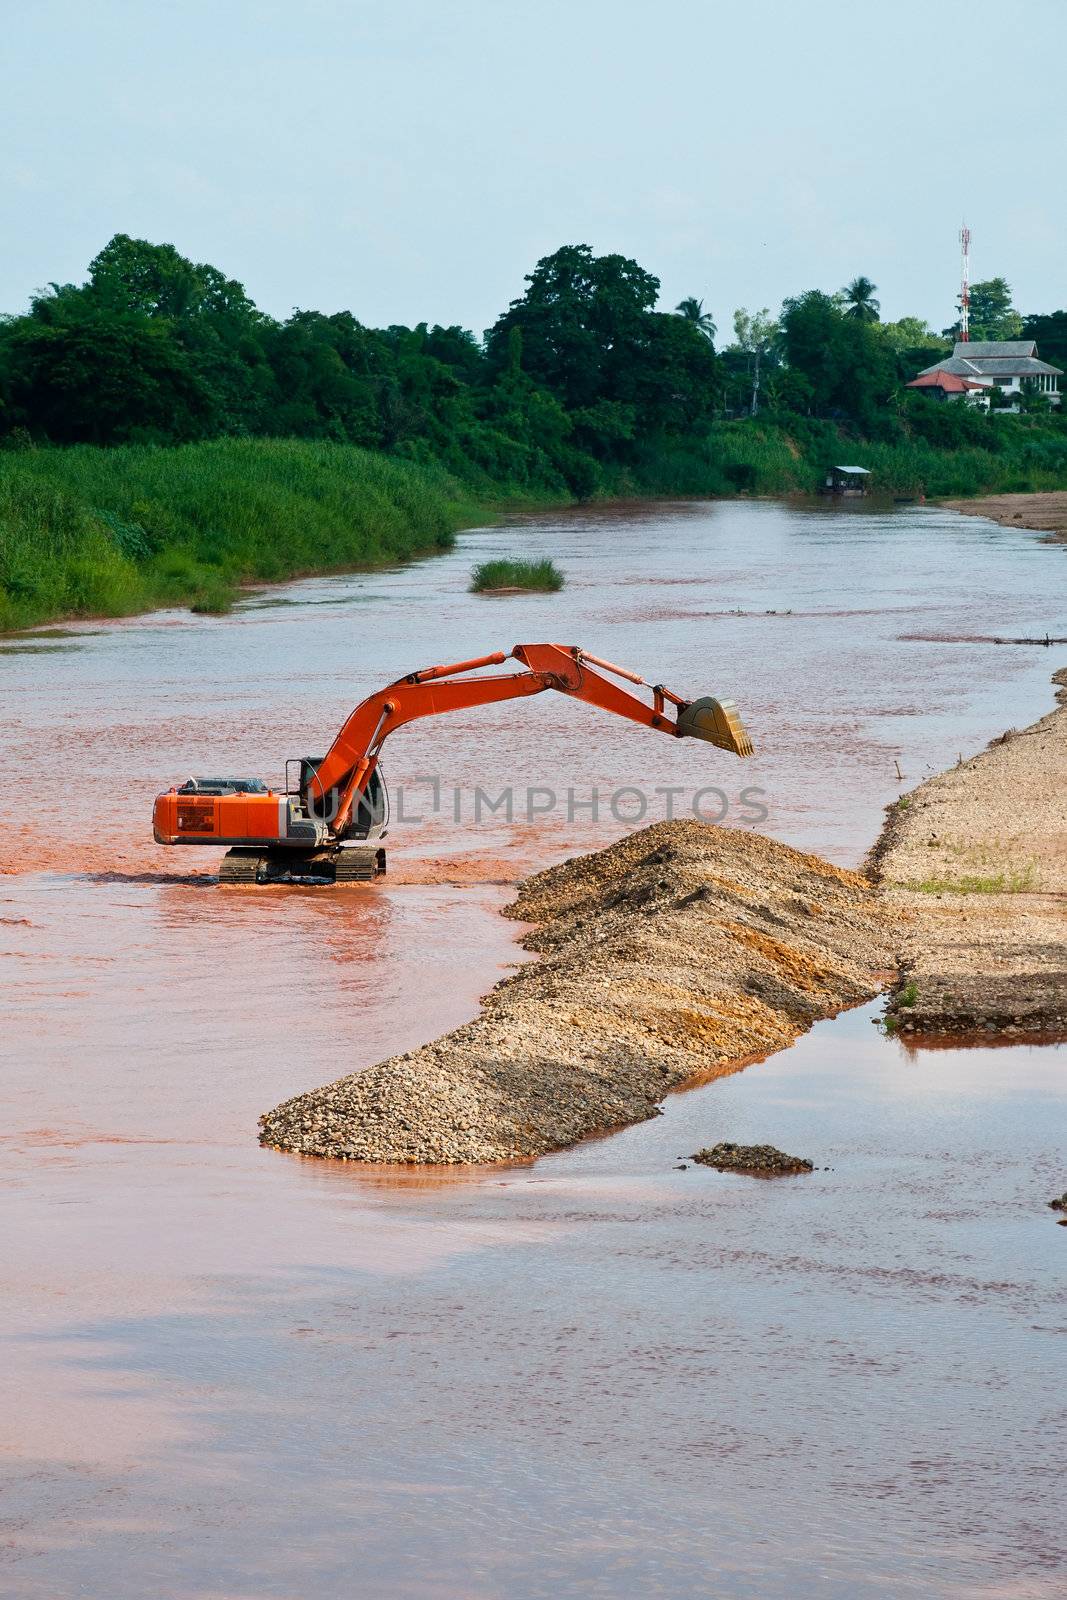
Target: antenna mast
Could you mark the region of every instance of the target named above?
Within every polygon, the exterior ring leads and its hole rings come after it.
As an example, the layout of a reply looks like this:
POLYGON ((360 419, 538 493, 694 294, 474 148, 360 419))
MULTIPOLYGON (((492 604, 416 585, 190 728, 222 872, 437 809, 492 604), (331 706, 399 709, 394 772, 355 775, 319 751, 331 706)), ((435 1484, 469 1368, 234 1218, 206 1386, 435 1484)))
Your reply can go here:
POLYGON ((971 236, 969 227, 964 223, 961 228, 960 235, 962 274, 961 305, 961 342, 969 342, 970 271, 969 255, 971 236))

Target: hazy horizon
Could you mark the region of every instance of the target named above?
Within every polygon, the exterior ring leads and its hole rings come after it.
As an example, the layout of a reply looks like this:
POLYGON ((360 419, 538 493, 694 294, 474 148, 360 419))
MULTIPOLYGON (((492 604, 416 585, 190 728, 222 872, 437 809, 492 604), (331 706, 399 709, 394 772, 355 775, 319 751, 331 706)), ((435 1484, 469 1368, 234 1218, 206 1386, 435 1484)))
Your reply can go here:
POLYGON ((1062 0, 1031 0, 1014 11, 990 0, 904 0, 877 14, 841 0, 810 0, 805 8, 754 0, 743 9, 666 0, 652 13, 632 0, 493 4, 472 0, 453 13, 425 0, 396 0, 386 16, 366 4, 308 0, 298 8, 246 0, 148 10, 132 0, 44 0, 6 18, 1 311, 17 314, 47 281, 82 281, 90 258, 118 231, 166 243, 241 280, 261 309, 283 318, 295 307, 351 311, 366 324, 458 323, 480 334, 517 294, 537 259, 567 242, 630 255, 661 279, 663 307, 694 294, 713 312, 724 343, 737 305, 758 308, 812 287, 833 291, 860 272, 877 282, 884 319, 920 315, 939 330, 955 317, 960 219, 973 229, 972 277, 1007 276, 1023 314, 1060 308, 1067 224, 1050 202, 1047 169, 1064 143, 1067 113, 1053 86, 1042 96, 1041 67, 1064 57, 1067 16, 1062 0))

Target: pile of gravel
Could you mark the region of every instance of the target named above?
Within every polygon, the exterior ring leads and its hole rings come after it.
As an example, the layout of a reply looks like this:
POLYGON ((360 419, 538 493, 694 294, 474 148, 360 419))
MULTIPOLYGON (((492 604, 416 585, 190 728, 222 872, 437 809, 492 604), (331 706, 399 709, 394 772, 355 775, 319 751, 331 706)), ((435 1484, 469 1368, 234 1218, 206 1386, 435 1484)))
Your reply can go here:
POLYGON ((764 1175, 773 1174, 791 1174, 814 1171, 814 1166, 810 1160, 789 1155, 770 1145, 740 1145, 730 1142, 720 1142, 716 1146, 698 1151, 690 1158, 695 1162, 715 1168, 720 1171, 733 1171, 764 1175))
POLYGON ((542 957, 502 981, 485 1000, 480 1018, 421 1048, 289 1099, 260 1119, 261 1143, 305 1154, 368 1162, 475 1163, 534 1157, 592 1134, 654 1116, 665 1093, 697 1075, 715 1077, 788 1045, 814 1022, 873 996, 894 959, 894 925, 865 878, 751 832, 681 821, 656 824, 592 855, 573 859, 526 880, 508 914, 539 925, 522 942, 542 957))

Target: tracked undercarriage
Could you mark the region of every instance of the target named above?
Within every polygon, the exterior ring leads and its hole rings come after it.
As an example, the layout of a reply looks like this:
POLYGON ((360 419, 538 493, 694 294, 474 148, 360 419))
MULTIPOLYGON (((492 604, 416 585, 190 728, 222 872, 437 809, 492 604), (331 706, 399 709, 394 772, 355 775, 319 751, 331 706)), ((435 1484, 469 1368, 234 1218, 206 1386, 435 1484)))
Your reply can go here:
POLYGON ((370 882, 386 872, 386 852, 382 846, 353 844, 308 853, 240 847, 229 850, 223 858, 219 872, 219 884, 241 885, 306 884, 318 885, 327 884, 343 885, 370 882))

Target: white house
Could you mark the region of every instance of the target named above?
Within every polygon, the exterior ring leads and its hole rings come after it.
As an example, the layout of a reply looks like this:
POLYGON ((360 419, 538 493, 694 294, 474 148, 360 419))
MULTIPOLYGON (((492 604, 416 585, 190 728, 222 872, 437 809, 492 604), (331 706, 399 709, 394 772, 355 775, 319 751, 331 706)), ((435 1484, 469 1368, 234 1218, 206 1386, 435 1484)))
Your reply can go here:
MULTIPOLYGON (((921 372, 912 387, 930 387, 919 382, 940 373, 964 380, 966 390, 973 391, 974 385, 986 390, 996 386, 1017 401, 1025 382, 1048 394, 1053 405, 1060 405, 1058 379, 1064 371, 1040 360, 1034 340, 956 342, 951 358, 944 359, 921 372)), ((976 396, 978 402, 988 404, 986 396, 976 396)))

